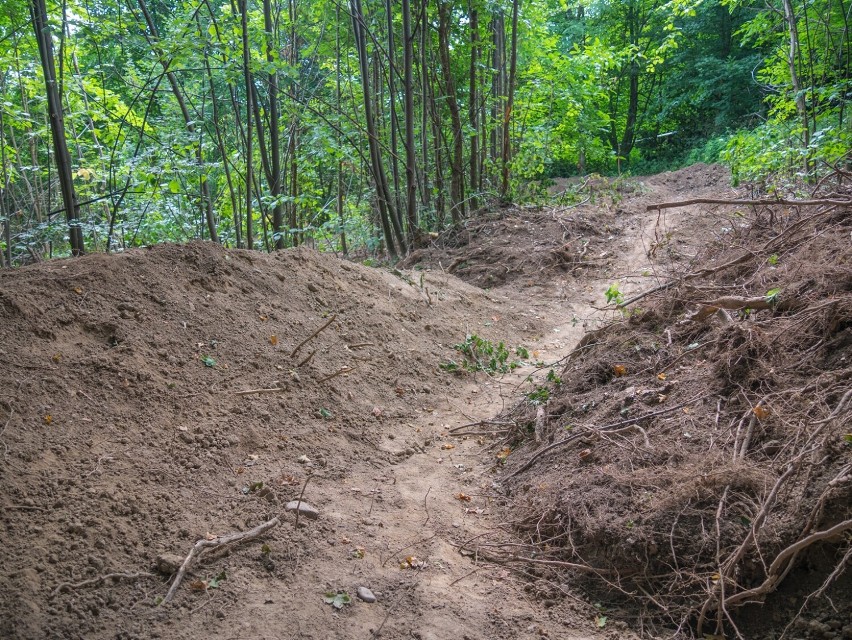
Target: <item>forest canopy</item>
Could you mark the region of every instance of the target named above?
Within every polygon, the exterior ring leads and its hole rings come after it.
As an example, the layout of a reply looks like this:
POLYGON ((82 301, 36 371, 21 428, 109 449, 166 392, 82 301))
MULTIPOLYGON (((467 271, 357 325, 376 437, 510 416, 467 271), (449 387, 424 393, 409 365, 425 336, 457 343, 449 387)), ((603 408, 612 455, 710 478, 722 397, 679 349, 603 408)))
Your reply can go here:
POLYGON ((247 0, 172 2, 157 0, 0 0, 0 212, 3 264, 11 265, 44 257, 206 237, 229 246, 270 250, 310 242, 334 251, 387 252, 393 259, 422 241, 423 234, 458 222, 488 202, 530 199, 552 178, 596 173, 649 173, 700 161, 722 161, 731 166, 735 180, 807 180, 849 159, 852 137, 848 108, 852 99, 849 0, 349 0, 247 0))

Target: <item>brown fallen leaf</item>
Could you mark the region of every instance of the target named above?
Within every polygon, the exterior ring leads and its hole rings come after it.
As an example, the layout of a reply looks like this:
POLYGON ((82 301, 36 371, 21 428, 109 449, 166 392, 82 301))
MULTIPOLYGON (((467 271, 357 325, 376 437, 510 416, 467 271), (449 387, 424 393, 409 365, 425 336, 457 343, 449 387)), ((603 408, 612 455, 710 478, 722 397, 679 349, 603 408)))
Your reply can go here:
POLYGON ((763 420, 770 416, 770 410, 762 405, 758 405, 753 408, 753 413, 759 420, 763 420))
POLYGON ((444 450, 450 450, 455 448, 455 445, 450 443, 446 443, 441 445, 441 449, 444 450))
POLYGON ((619 364, 613 366, 613 372, 616 377, 624 376, 627 372, 626 366, 619 364))
POLYGON ((472 498, 468 495, 461 492, 454 496, 457 500, 461 501, 470 502, 472 498))
POLYGON ((278 339, 276 335, 272 335, 269 337, 269 341, 272 346, 276 346, 278 343, 278 339))

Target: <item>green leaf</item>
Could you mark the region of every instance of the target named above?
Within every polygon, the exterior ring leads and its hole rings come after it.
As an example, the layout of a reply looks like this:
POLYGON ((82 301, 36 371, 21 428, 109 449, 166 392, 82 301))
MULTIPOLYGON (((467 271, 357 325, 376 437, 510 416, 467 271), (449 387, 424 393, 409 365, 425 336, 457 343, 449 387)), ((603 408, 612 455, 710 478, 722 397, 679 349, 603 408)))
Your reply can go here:
POLYGON ((328 419, 332 417, 332 413, 328 410, 324 408, 320 408, 318 412, 319 412, 320 416, 325 419, 328 419))
POLYGON ((599 628, 603 628, 606 626, 608 618, 605 616, 600 616, 596 617, 596 626, 599 628))
POLYGON ((202 355, 200 359, 203 364, 207 367, 213 368, 216 364, 216 360, 212 357, 208 355, 202 355))
POLYGON ((171 193, 176 194, 180 193, 180 184, 178 180, 174 179, 169 182, 168 187, 171 193))
POLYGON ((342 609, 343 606, 351 603, 351 597, 345 592, 335 593, 337 592, 326 592, 324 598, 324 602, 333 606, 337 609, 342 609))
POLYGON ((223 569, 218 575, 212 578, 207 581, 207 589, 213 589, 218 587, 222 581, 226 580, 226 574, 223 569))

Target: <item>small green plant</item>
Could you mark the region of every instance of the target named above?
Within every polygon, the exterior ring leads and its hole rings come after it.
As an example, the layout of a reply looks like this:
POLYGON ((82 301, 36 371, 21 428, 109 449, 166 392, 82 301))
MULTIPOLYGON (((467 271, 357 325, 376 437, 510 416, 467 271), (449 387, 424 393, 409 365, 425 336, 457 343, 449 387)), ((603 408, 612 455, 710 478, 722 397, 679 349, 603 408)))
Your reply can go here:
POLYGON ((550 391, 545 387, 538 387, 533 391, 527 394, 527 398, 531 405, 540 405, 545 403, 549 400, 550 396, 550 391))
POLYGON ((216 360, 212 356, 206 355, 202 355, 200 359, 203 364, 207 367, 212 368, 216 366, 216 360))
POLYGON ((768 259, 768 264, 772 266, 776 266, 779 262, 779 258, 778 254, 772 254, 768 259))
POLYGON ((617 282, 611 284, 605 293, 607 304, 615 303, 617 305, 622 303, 624 299, 621 291, 617 282))
POLYGON ((341 609, 346 605, 351 603, 351 598, 347 592, 330 592, 325 592, 324 601, 325 603, 330 604, 336 609, 341 609))
POLYGON ((557 375, 553 369, 550 369, 546 377, 546 380, 556 385, 560 385, 562 382, 562 378, 557 375))
POLYGON ((766 302, 771 306, 774 307, 778 301, 778 297, 781 291, 781 288, 774 288, 766 292, 765 297, 766 302))
MULTIPOLYGON (((455 345, 452 347, 466 358, 460 364, 452 360, 439 364, 440 368, 445 371, 456 372, 462 370, 473 372, 483 371, 491 375, 508 373, 522 365, 520 361, 510 359, 510 350, 502 340, 496 344, 475 334, 467 335, 464 342, 455 345)), ((516 347, 515 352, 519 357, 528 358, 530 353, 523 347, 516 347)))

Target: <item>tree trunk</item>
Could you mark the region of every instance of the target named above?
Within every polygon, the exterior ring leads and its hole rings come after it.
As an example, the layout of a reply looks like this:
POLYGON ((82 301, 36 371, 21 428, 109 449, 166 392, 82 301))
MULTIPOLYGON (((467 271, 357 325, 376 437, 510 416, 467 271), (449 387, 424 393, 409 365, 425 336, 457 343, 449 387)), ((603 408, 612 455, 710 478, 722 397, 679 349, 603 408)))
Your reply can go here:
MULTIPOLYGON (((802 89, 796 65, 799 47, 799 40, 797 22, 791 0, 783 0, 784 17, 787 23, 790 43, 787 61, 790 73, 792 91, 795 97, 795 102, 797 113, 802 122, 803 132, 803 147, 808 150, 810 143, 810 125, 806 105, 805 95, 802 89)), ((810 164, 806 153, 803 167, 806 175, 810 172, 810 164)))
POLYGON ((246 158, 245 178, 246 198, 246 247, 250 250, 254 248, 254 232, 252 214, 253 151, 252 144, 252 105, 253 99, 252 80, 250 66, 250 53, 248 39, 247 0, 239 0, 239 8, 241 19, 241 30, 243 66, 243 77, 246 95, 246 142, 245 146, 246 158))
POLYGON ((448 2, 442 1, 439 5, 439 57, 445 81, 445 97, 450 113, 453 136, 453 151, 451 165, 450 209, 451 217, 454 223, 459 222, 465 215, 465 193, 464 181, 465 177, 463 159, 464 137, 459 106, 451 63, 449 44, 450 18, 451 7, 448 2))
POLYGON ((413 81, 413 47, 410 8, 410 0, 402 0, 403 29, 404 76, 403 81, 404 101, 406 161, 405 165, 406 181, 406 214, 409 242, 413 241, 416 234, 418 225, 416 205, 416 162, 414 128, 415 115, 413 97, 414 92, 413 81))
POLYGON ((61 100, 56 81, 52 42, 48 28, 45 0, 31 0, 30 9, 32 21, 38 45, 41 64, 45 80, 48 110, 57 169, 64 208, 69 229, 69 236, 72 255, 77 256, 84 254, 84 244, 81 226, 78 217, 78 209, 71 168, 71 161, 67 146, 61 100))
POLYGON ((282 189, 281 157, 279 121, 278 86, 278 71, 274 68, 276 57, 276 49, 275 26, 273 22, 271 0, 263 0, 264 27, 266 38, 266 59, 270 69, 267 80, 268 86, 271 175, 270 188, 270 194, 273 201, 272 230, 275 249, 283 249, 285 244, 283 205, 281 201, 282 189))
POLYGON ((373 111, 373 104, 370 87, 370 75, 363 13, 360 0, 350 0, 350 8, 353 26, 354 39, 359 61, 366 124, 371 163, 371 171, 375 184, 381 224, 388 252, 393 260, 399 255, 394 237, 394 231, 391 227, 391 218, 395 215, 387 184, 387 180, 381 157, 381 153, 373 111))
POLYGON ((509 165, 511 153, 511 144, 510 125, 513 108, 516 72, 517 68, 518 15, 519 11, 519 0, 513 0, 512 9, 512 31, 510 57, 510 65, 508 81, 508 95, 503 120, 502 163, 502 180, 500 194, 504 201, 508 197, 509 189, 509 165))
POLYGON ((478 188, 479 180, 479 162, 478 149, 479 145, 478 114, 479 109, 477 89, 478 87, 477 78, 479 43, 478 11, 471 0, 469 4, 469 12, 471 40, 470 72, 469 83, 469 121, 471 133, 470 148, 470 181, 471 189, 474 193, 470 199, 471 209, 478 209, 478 199, 475 193, 478 188))

